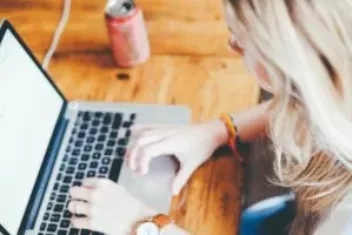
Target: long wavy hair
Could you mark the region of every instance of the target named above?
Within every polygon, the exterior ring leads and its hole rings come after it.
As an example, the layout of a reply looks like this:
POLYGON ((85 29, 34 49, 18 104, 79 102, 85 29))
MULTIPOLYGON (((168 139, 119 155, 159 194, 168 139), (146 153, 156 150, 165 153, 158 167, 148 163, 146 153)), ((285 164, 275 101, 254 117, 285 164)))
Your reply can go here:
POLYGON ((271 108, 270 134, 273 141, 276 157, 274 165, 276 174, 276 183, 293 189, 296 194, 298 203, 297 217, 293 227, 293 234, 313 234, 315 229, 312 225, 319 224, 323 216, 329 215, 334 207, 340 203, 350 189, 352 178, 352 55, 352 1, 348 0, 228 0, 235 12, 237 29, 235 33, 240 36, 242 45, 251 58, 263 66, 269 76, 269 83, 274 97, 271 108))

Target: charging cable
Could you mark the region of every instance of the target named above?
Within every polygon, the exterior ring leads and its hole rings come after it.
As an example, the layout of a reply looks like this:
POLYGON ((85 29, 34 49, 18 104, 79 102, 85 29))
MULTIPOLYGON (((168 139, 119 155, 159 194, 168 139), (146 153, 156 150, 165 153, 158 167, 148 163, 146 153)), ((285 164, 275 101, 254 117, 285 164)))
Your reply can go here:
POLYGON ((71 8, 71 0, 64 0, 64 3, 62 15, 58 25, 54 33, 54 34, 51 45, 50 46, 44 58, 42 63, 42 67, 46 70, 47 70, 49 64, 52 57, 56 50, 60 40, 60 38, 69 19, 70 12, 71 8))

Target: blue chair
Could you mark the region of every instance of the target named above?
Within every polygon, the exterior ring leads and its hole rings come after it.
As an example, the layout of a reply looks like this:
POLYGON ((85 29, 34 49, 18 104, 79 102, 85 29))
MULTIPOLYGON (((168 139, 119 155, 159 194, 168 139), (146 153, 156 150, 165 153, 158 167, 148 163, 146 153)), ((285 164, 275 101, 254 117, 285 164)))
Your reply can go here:
POLYGON ((289 228, 292 221, 294 217, 295 211, 295 202, 293 194, 287 194, 289 195, 278 196, 267 199, 259 202, 251 206, 245 210, 242 214, 241 218, 240 231, 240 235, 287 235, 289 232, 289 228))

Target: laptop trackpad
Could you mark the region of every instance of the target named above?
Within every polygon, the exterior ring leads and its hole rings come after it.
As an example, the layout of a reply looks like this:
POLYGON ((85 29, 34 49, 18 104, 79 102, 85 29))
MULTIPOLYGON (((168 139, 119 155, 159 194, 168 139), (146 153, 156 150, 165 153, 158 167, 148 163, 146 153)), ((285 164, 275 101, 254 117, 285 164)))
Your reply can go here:
POLYGON ((132 172, 128 167, 126 162, 124 162, 119 179, 118 183, 124 185, 129 192, 134 196, 142 201, 147 205, 151 207, 161 213, 168 213, 172 197, 172 190, 171 186, 177 170, 177 164, 174 159, 170 156, 163 156, 152 160, 151 163, 148 174, 143 176, 137 173, 132 172))

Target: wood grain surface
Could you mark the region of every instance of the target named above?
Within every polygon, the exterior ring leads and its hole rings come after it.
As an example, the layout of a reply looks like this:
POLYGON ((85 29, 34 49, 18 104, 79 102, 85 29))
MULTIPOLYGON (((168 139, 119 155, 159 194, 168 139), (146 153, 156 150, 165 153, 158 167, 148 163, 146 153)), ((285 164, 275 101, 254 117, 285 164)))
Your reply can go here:
MULTIPOLYGON (((228 34, 222 14, 222 0, 179 0, 175 1, 161 0, 137 0, 136 3, 143 8, 152 46, 152 56, 147 63, 132 69, 118 69, 113 63, 104 20, 104 9, 105 1, 97 0, 72 0, 72 9, 70 19, 62 37, 60 44, 50 64, 49 73, 69 100, 78 99, 188 105, 193 111, 192 122, 208 120, 216 117, 223 112, 233 112, 243 110, 256 104, 259 92, 254 80, 248 75, 239 58, 228 50, 227 44, 228 34)), ((177 223, 195 235, 237 234, 241 205, 242 169, 236 158, 228 152, 221 151, 195 173, 180 197, 174 200, 171 213, 177 223)), ((60 17, 63 0, 0 0, 0 18, 9 18, 40 61, 49 46, 54 31, 60 17)))

